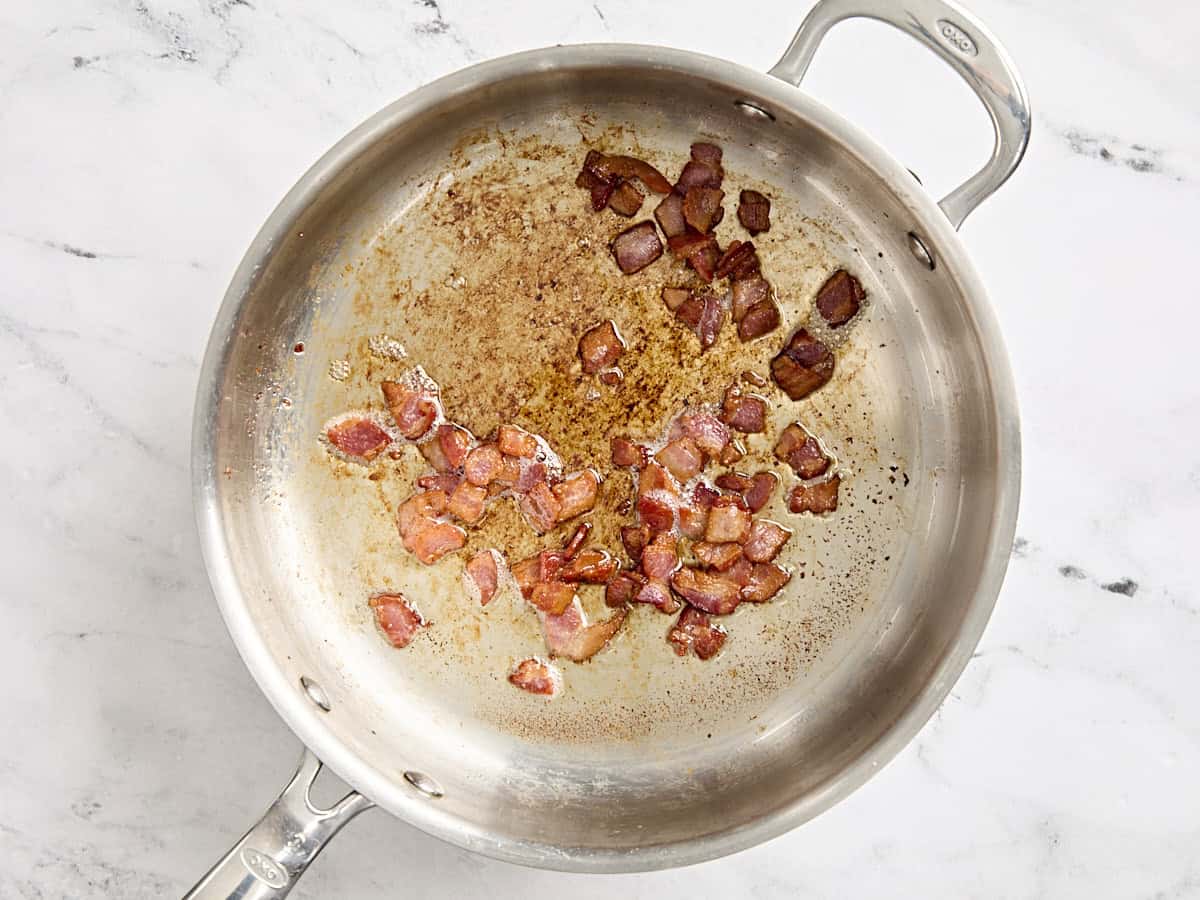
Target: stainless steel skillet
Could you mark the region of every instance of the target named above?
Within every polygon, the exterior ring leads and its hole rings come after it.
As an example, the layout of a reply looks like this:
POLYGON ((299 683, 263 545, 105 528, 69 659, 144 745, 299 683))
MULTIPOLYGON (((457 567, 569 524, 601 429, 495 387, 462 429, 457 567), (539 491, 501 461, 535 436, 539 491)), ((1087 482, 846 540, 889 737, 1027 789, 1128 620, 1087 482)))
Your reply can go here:
MULTIPOLYGON (((573 871, 612 872, 664 868, 714 858, 764 841, 818 814, 866 780, 913 736, 949 691, 983 631, 1004 574, 1015 523, 1019 486, 1019 432, 1009 367, 982 285, 955 233, 965 216, 1012 174, 1025 148, 1031 123, 1024 88, 1003 51, 971 15, 941 0, 824 0, 811 12, 780 62, 766 76, 720 60, 663 48, 617 45, 561 47, 510 56, 450 75, 398 101, 356 129, 314 166, 281 203, 250 247, 221 306, 200 376, 193 459, 197 513, 209 575, 234 641, 263 691, 309 750, 278 802, 188 896, 283 897, 332 834, 372 802, 445 841, 507 861, 573 871), (701 723, 658 727, 673 714, 650 687, 669 677, 700 697, 714 670, 662 669, 648 652, 616 669, 599 657, 578 673, 580 699, 568 734, 536 710, 500 721, 476 700, 490 691, 485 671, 433 671, 433 656, 396 660, 360 614, 362 591, 372 578, 410 579, 363 543, 380 523, 344 513, 366 484, 333 483, 311 463, 313 436, 334 401, 327 372, 353 337, 419 314, 401 295, 450 297, 459 277, 419 218, 432 191, 515 152, 525 173, 547 158, 518 149, 526 139, 558 147, 580 121, 664 155, 701 135, 725 145, 730 171, 792 203, 806 247, 779 242, 774 257, 801 308, 810 261, 855 263, 873 303, 822 412, 849 429, 849 411, 870 422, 843 451, 855 470, 856 513, 821 539, 820 570, 859 578, 841 606, 794 591, 757 638, 747 617, 745 645, 766 653, 773 635, 802 622, 830 625, 741 706, 725 706, 701 723), (880 146, 796 88, 827 28, 853 15, 883 20, 913 36, 950 63, 981 97, 996 128, 996 148, 985 168, 938 204, 880 146), (317 810, 307 796, 320 758, 357 790, 331 810, 317 810), (617 676, 626 717, 587 731, 588 717, 617 715, 586 696, 617 676), (395 306, 382 310, 363 294, 389 287, 388 265, 409 267, 395 306), (457 170, 447 164, 465 146, 479 151, 457 170)), ((478 311, 467 301, 441 315, 462 324, 462 350, 481 350, 466 375, 445 365, 446 378, 486 389, 507 372, 502 351, 470 343, 478 311)), ((450 617, 449 575, 406 584, 450 617)))

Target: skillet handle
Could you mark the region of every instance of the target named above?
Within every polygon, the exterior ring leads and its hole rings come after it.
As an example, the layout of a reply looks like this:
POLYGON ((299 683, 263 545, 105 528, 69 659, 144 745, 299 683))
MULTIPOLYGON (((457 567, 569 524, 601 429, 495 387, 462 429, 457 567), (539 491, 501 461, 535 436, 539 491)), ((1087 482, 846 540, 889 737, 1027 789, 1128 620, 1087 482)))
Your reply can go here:
POLYGON ((262 818, 238 842, 185 896, 184 900, 279 900, 287 895, 308 866, 333 836, 355 816, 374 805, 367 798, 353 791, 345 796, 331 809, 318 809, 311 800, 310 790, 323 764, 306 749, 294 776, 262 818))
POLYGON ((991 119, 996 136, 991 157, 982 169, 940 201, 940 207, 956 230, 973 210, 1008 179, 1022 159, 1030 137, 1031 116, 1028 98, 1022 81, 1006 51, 977 19, 950 0, 820 0, 806 17, 786 51, 769 73, 798 87, 827 31, 834 25, 848 18, 870 18, 892 25, 922 43, 953 67, 981 100, 991 119))

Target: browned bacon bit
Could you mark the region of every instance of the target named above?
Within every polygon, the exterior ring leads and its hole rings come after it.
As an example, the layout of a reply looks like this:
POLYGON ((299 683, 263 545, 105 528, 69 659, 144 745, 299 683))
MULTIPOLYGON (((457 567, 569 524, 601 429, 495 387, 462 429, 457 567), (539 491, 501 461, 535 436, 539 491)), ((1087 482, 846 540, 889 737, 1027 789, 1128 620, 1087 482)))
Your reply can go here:
POLYGON ((837 270, 818 291, 816 301, 817 309, 831 328, 837 328, 849 321, 859 311, 860 303, 867 296, 859 281, 844 270, 837 270))
POLYGON ((742 556, 742 547, 736 543, 725 543, 715 544, 703 541, 692 544, 692 552, 703 565, 709 568, 724 571, 733 565, 742 556))
POLYGON ((664 302, 669 311, 673 312, 677 311, 680 307, 691 295, 691 291, 686 288, 668 287, 663 287, 661 296, 664 302))
POLYGON ((572 585, 559 581, 551 581, 535 583, 530 596, 530 602, 536 607, 544 612, 554 615, 560 615, 572 602, 575 598, 575 590, 572 585))
POLYGON ((831 380, 834 368, 834 356, 826 345, 814 337, 803 327, 794 334, 785 347, 771 362, 771 370, 773 378, 792 400, 801 400, 831 380))
POLYGON ((625 345, 612 320, 607 320, 587 330, 580 339, 578 347, 584 373, 594 374, 613 365, 624 351, 625 345))
POLYGON ((500 452, 508 456, 522 458, 530 458, 535 455, 537 448, 536 438, 531 434, 518 427, 509 424, 499 425, 497 436, 497 445, 500 452))
POLYGON ((692 158, 685 166, 675 186, 676 191, 686 196, 692 190, 699 187, 706 188, 720 188, 723 178, 722 168, 692 158))
POLYGON ((499 581, 499 567, 497 561, 498 553, 494 550, 484 550, 475 555, 466 565, 465 570, 466 580, 469 590, 473 595, 477 595, 481 605, 486 606, 496 594, 499 581))
POLYGON ((404 544, 423 564, 432 565, 448 553, 462 548, 466 543, 466 533, 460 527, 447 523, 433 523, 412 535, 411 540, 405 539, 404 544))
POLYGON ((577 662, 588 660, 605 646, 625 621, 627 609, 619 609, 606 621, 588 625, 578 602, 570 604, 561 615, 542 614, 543 635, 553 656, 562 656, 577 662))
POLYGON ((678 611, 680 604, 677 598, 673 594, 669 585, 665 580, 653 579, 648 579, 640 588, 634 597, 633 602, 652 605, 662 612, 670 614, 678 611))
POLYGON ((741 498, 734 495, 724 495, 715 500, 710 510, 705 533, 705 540, 711 543, 735 542, 740 543, 745 541, 750 531, 751 517, 741 498))
POLYGON ((733 384, 725 392, 722 405, 721 421, 735 430, 744 433, 760 433, 764 431, 767 407, 765 400, 757 396, 744 394, 740 386, 733 384))
POLYGON ((752 524, 750 531, 742 550, 747 559, 756 563, 763 563, 772 561, 792 535, 791 531, 769 520, 761 519, 756 519, 752 524))
POLYGON ((635 467, 643 465, 648 457, 646 449, 624 438, 614 436, 610 441, 611 460, 614 466, 623 467, 635 467))
POLYGON ((628 555, 633 562, 640 563, 644 549, 651 539, 652 533, 650 526, 644 525, 622 526, 620 530, 621 541, 628 555))
POLYGON ((698 297, 690 294, 675 310, 675 317, 687 327, 693 331, 697 330, 704 312, 704 301, 698 297))
POLYGON ((619 562, 603 550, 584 550, 571 560, 560 570, 559 577, 565 582, 572 583, 579 582, 591 584, 603 584, 613 577, 619 567, 619 562))
POLYGON ((682 432, 692 438, 703 452, 712 457, 718 457, 730 441, 730 433, 728 428, 715 414, 704 412, 698 412, 681 415, 676 423, 682 432))
POLYGON ((722 164, 722 149, 715 144, 704 142, 694 142, 690 148, 691 159, 719 170, 722 164))
POLYGON ((366 461, 371 461, 391 443, 391 439, 386 432, 370 419, 362 418, 349 418, 327 428, 326 435, 331 444, 346 455, 359 458, 366 461))
POLYGON ((563 556, 567 561, 574 559, 581 549, 583 544, 591 532, 592 528, 590 523, 584 522, 579 525, 571 537, 564 545, 563 550, 563 556))
POLYGON ((654 223, 648 220, 637 224, 622 232, 614 238, 611 244, 611 251, 621 271, 628 275, 641 270, 656 260, 661 256, 663 248, 654 223))
POLYGON ((735 280, 750 279, 759 273, 760 263, 753 242, 742 242, 734 240, 720 259, 715 270, 715 275, 719 278, 730 277, 735 280))
POLYGON ((633 601, 635 596, 645 583, 645 578, 636 572, 625 570, 616 573, 606 586, 605 597, 606 606, 617 607, 623 606, 633 601))
POLYGON ((770 300, 770 284, 759 275, 745 279, 734 281, 731 288, 732 315, 735 321, 740 322, 751 308, 764 301, 770 300))
POLYGON ((722 209, 721 204, 724 197, 724 192, 718 188, 706 187, 695 187, 687 191, 683 204, 683 214, 687 223, 701 233, 708 233, 716 224, 718 212, 722 209))
POLYGON ((599 477, 591 469, 585 469, 567 478, 553 486, 552 492, 560 507, 557 514, 557 521, 565 521, 590 510, 594 507, 599 485, 599 477))
POLYGON ((740 590, 750 583, 753 573, 754 564, 747 560, 743 554, 728 570, 723 573, 721 577, 733 584, 737 586, 740 590))
POLYGON ((760 388, 767 386, 768 382, 763 376, 758 373, 751 370, 746 370, 741 373, 741 379, 747 383, 760 388))
POLYGON ((717 575, 693 568, 685 567, 675 572, 671 580, 671 587, 693 606, 713 615, 724 615, 733 612, 740 601, 740 589, 738 585, 717 575))
POLYGON ((596 211, 600 211, 606 207, 615 189, 616 183, 612 181, 603 180, 594 182, 590 188, 590 195, 592 208, 596 211))
POLYGON ((433 439, 424 442, 418 445, 418 450, 437 472, 444 473, 451 471, 452 467, 443 452, 440 441, 433 439))
POLYGON ((376 622, 391 644, 397 648, 404 648, 410 643, 417 631, 427 624, 420 614, 402 594, 380 593, 371 597, 368 602, 370 608, 374 610, 376 622))
POLYGON ((738 219, 752 236, 769 230, 770 226, 769 218, 771 202, 765 195, 753 190, 742 190, 739 196, 738 219))
POLYGON ((674 516, 679 498, 679 489, 671 475, 657 463, 648 463, 639 476, 638 499, 637 508, 641 522, 656 532, 669 530, 674 524, 674 516))
POLYGON ((676 538, 669 531, 656 535, 643 551, 641 559, 642 573, 651 579, 665 580, 675 571, 679 564, 676 538))
POLYGON ((732 441, 721 453, 719 457, 720 462, 724 465, 732 465, 740 460, 745 454, 745 450, 739 442, 732 441))
POLYGON ((812 485, 799 485, 794 488, 789 497, 789 510, 794 513, 810 512, 816 514, 825 514, 836 510, 838 503, 838 495, 840 483, 840 476, 834 475, 828 480, 812 485))
POLYGON ((716 486, 722 489, 742 494, 751 489, 753 485, 753 479, 749 476, 738 473, 723 473, 715 479, 716 486))
POLYGON ((539 558, 535 556, 520 561, 511 567, 511 573, 525 599, 529 598, 535 585, 539 582, 539 577, 541 565, 539 558))
POLYGON ((443 424, 436 430, 436 439, 446 461, 451 469, 455 469, 462 465, 470 449, 472 437, 470 432, 459 426, 452 424, 443 424))
POLYGON ((457 487, 450 496, 446 512, 468 524, 474 524, 482 518, 487 497, 487 489, 464 480, 457 487))
POLYGON ((766 505, 774 491, 779 481, 779 477, 772 472, 761 472, 752 476, 752 487, 743 493, 743 498, 752 513, 756 513, 766 505))
POLYGON ((623 379, 623 374, 620 369, 611 369, 599 373, 598 380, 603 384, 609 387, 615 387, 620 384, 623 379))
POLYGON ((625 217, 631 217, 637 213, 643 203, 645 195, 630 180, 621 180, 613 192, 608 203, 609 208, 618 214, 625 217))
POLYGON ((519 475, 513 485, 514 492, 521 494, 526 494, 538 484, 546 483, 547 477, 547 471, 545 465, 539 462, 535 462, 526 465, 520 470, 519 475))
POLYGON ((690 437, 684 436, 667 444, 654 458, 662 465, 680 482, 685 482, 696 476, 704 467, 704 456, 694 441, 690 437))
POLYGON ((738 336, 743 343, 748 342, 771 332, 775 330, 781 323, 780 312, 774 301, 768 299, 757 304, 749 309, 738 326, 738 336))
POLYGON ((561 677, 555 668, 535 658, 527 658, 519 662, 508 677, 508 681, 515 686, 529 693, 549 697, 554 695, 559 688, 561 677))
POLYGON ((726 638, 726 632, 723 627, 712 623, 708 615, 695 607, 689 606, 684 609, 679 618, 669 631, 667 638, 678 656, 686 656, 690 649, 702 660, 707 660, 719 652, 726 638))
POLYGON ((782 589, 790 580, 791 574, 785 570, 773 564, 767 563, 757 563, 752 568, 748 582, 741 589, 741 599, 748 602, 764 602, 772 597, 782 589))
POLYGON ((715 342, 724 322, 724 307, 719 297, 711 291, 702 296, 703 308, 696 330, 699 339, 702 353, 710 348, 715 342))
POLYGON ((627 156, 607 156, 600 153, 600 158, 595 164, 595 169, 605 176, 628 179, 637 177, 651 192, 659 194, 668 194, 673 190, 670 182, 654 167, 642 160, 627 156))
POLYGON ((679 530, 682 535, 693 540, 699 540, 703 538, 707 522, 708 512, 707 508, 684 505, 679 507, 679 530))
POLYGON ((590 191, 592 208, 598 212, 605 208, 620 178, 612 173, 601 171, 599 167, 604 155, 594 150, 589 150, 585 158, 582 168, 575 181, 576 186, 590 191))
POLYGON ((558 516, 561 506, 550 487, 542 481, 532 487, 522 498, 519 505, 521 510, 527 521, 539 535, 551 529, 558 520, 558 516))
POLYGON ((384 381, 381 385, 385 400, 393 419, 402 435, 409 440, 414 440, 423 436, 429 429, 438 415, 439 407, 437 397, 432 391, 422 388, 414 388, 401 383, 384 381))
POLYGON ((441 491, 448 495, 453 493, 458 486, 461 480, 460 476, 452 473, 427 473, 417 478, 416 485, 424 491, 441 491))
POLYGON ((397 521, 398 529, 407 549, 411 549, 408 545, 409 538, 435 523, 436 517, 445 513, 449 496, 444 492, 437 489, 416 494, 399 505, 397 512, 397 521))
POLYGON ((788 464, 799 477, 806 479, 814 478, 824 474, 831 462, 816 439, 797 423, 792 423, 783 430, 774 448, 775 456, 788 464))
POLYGON ((720 493, 708 485, 703 483, 698 483, 693 490, 693 502, 697 507, 706 511, 711 508, 714 502, 720 497, 720 493))
POLYGON ((480 486, 486 486, 504 470, 504 461, 498 447, 494 444, 485 444, 477 447, 469 452, 463 463, 465 478, 473 484, 480 486))
POLYGON ((687 227, 683 211, 683 196, 676 193, 670 193, 656 208, 654 214, 662 231, 668 239, 685 233, 687 227))

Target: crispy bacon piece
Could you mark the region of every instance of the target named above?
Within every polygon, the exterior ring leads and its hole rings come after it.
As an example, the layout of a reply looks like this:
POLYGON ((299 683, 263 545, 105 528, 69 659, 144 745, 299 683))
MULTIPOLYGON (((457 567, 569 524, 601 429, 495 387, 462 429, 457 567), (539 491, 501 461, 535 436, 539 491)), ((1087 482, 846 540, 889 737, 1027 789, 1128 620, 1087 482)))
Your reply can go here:
POLYGON ((720 493, 707 484, 701 482, 696 484, 693 490, 693 504, 697 507, 706 511, 710 509, 715 501, 720 497, 720 493))
POLYGON ((690 148, 691 159, 719 170, 722 165, 722 149, 717 145, 705 142, 694 142, 690 148))
POLYGON ((720 576, 690 567, 684 567, 675 572, 671 579, 671 587, 693 606, 713 615, 724 615, 733 612, 740 601, 740 589, 738 585, 720 576))
POLYGON ((444 424, 439 426, 435 434, 436 439, 444 458, 451 469, 456 469, 461 466, 470 450, 472 439, 471 433, 463 427, 452 424, 444 424))
POLYGON ((771 370, 773 378, 792 400, 801 400, 831 380, 834 368, 834 357, 828 347, 802 327, 794 334, 785 347, 771 362, 771 370))
POLYGON ((621 180, 611 194, 608 205, 615 213, 628 218, 636 214, 639 210, 644 200, 645 196, 631 180, 621 180))
POLYGON ((434 522, 418 530, 409 538, 404 539, 404 544, 423 564, 431 565, 447 554, 462 548, 466 543, 466 533, 458 526, 448 523, 438 523, 434 522))
POLYGON ((770 283, 760 276, 755 276, 750 278, 734 281, 731 287, 731 295, 732 315, 734 320, 740 323, 746 314, 751 308, 764 301, 770 300, 770 283))
POLYGON ((565 551, 559 550, 546 549, 538 553, 536 558, 538 562, 537 580, 543 582, 561 580, 559 576, 564 566, 568 560, 565 551))
POLYGON ((423 436, 430 428, 438 415, 440 407, 436 393, 426 387, 414 387, 398 382, 385 381, 380 385, 390 413, 400 432, 406 439, 415 440, 423 436))
POLYGON ((533 589, 540 579, 541 562, 538 556, 533 556, 520 561, 511 567, 511 572, 524 598, 529 599, 533 589))
POLYGON ((544 612, 554 615, 560 615, 575 599, 575 590, 573 585, 560 581, 540 581, 534 585, 529 598, 533 605, 544 612))
POLYGON ((686 223, 701 233, 707 233, 713 228, 718 219, 718 214, 722 209, 721 204, 724 197, 724 192, 718 188, 697 186, 688 190, 683 203, 683 212, 686 223))
POLYGON ((589 150, 575 182, 576 186, 590 191, 592 208, 597 212, 601 211, 607 204, 620 179, 613 173, 602 171, 599 166, 605 155, 593 150, 589 150))
POLYGON ((718 457, 730 441, 731 436, 728 428, 716 415, 706 412, 696 412, 683 414, 676 421, 679 428, 695 441, 700 450, 711 457, 718 457))
POLYGON ((704 312, 704 301, 699 297, 689 294, 675 310, 675 315, 677 319, 692 331, 696 331, 700 323, 701 318, 704 312))
POLYGON ((715 655, 722 647, 727 635, 724 627, 712 623, 708 615, 695 607, 687 606, 668 633, 667 639, 673 646, 676 654, 682 657, 692 650, 700 660, 706 660, 715 655))
POLYGON ((752 236, 769 230, 770 226, 769 218, 771 202, 765 195, 753 190, 742 190, 739 196, 738 219, 752 236))
POLYGON ((650 579, 666 580, 678 568, 677 543, 675 536, 669 532, 664 532, 656 535, 653 539, 644 549, 641 556, 641 566, 643 574, 650 579))
POLYGON ((744 343, 755 339, 773 331, 780 325, 781 321, 779 310, 773 300, 768 299, 751 307, 738 325, 738 331, 739 339, 744 343))
POLYGON ((508 681, 515 686, 527 692, 538 695, 550 697, 557 692, 561 683, 561 676, 556 668, 536 658, 531 657, 520 661, 509 674, 508 681))
POLYGON ((380 593, 369 598, 368 605, 374 612, 377 625, 393 646, 399 649, 408 646, 418 630, 427 624, 420 614, 401 593, 380 593))
POLYGON ((643 524, 632 526, 623 526, 620 531, 621 540, 627 554, 633 562, 640 563, 644 549, 652 538, 652 530, 649 525, 643 524))
POLYGON ((509 424, 499 425, 497 436, 497 447, 502 454, 513 457, 522 458, 531 458, 535 455, 537 448, 537 441, 535 436, 516 426, 509 424))
POLYGON ((391 443, 391 439, 387 433, 374 422, 366 418, 349 418, 327 428, 326 436, 330 443, 344 454, 370 462, 391 443))
POLYGON ((562 505, 546 482, 537 482, 520 500, 520 508, 526 520, 538 534, 542 534, 551 529, 559 519, 559 515, 562 505))
POLYGON ((753 482, 752 477, 738 473, 724 473, 716 478, 715 482, 716 486, 722 489, 742 494, 751 489, 753 482))
POLYGON ((663 287, 661 294, 662 298, 669 311, 675 312, 693 295, 688 288, 671 287, 663 287))
POLYGON ((432 490, 415 494, 399 505, 397 512, 397 525, 401 536, 406 542, 406 548, 411 550, 407 543, 408 539, 419 531, 435 523, 436 517, 445 513, 448 501, 447 493, 439 490, 432 490))
POLYGON ((692 190, 696 188, 720 188, 723 178, 723 173, 720 167, 693 158, 685 165, 675 186, 675 190, 685 196, 692 190))
POLYGON ((613 365, 625 350, 625 344, 618 332, 614 323, 611 319, 594 326, 584 333, 580 339, 578 347, 584 373, 594 374, 613 365))
POLYGON ((513 486, 514 493, 526 494, 537 485, 546 483, 548 476, 546 466, 539 461, 525 464, 521 469, 519 475, 513 486))
POLYGON ((594 168, 606 176, 626 179, 637 178, 652 192, 658 194, 669 194, 672 190, 672 185, 658 170, 645 161, 632 157, 619 155, 611 156, 600 154, 600 159, 594 163, 594 168))
POLYGON ((570 583, 578 583, 603 584, 613 577, 619 567, 619 562, 603 550, 584 550, 571 560, 561 569, 559 576, 562 581, 570 583))
POLYGON ((676 612, 681 604, 672 592, 670 586, 665 580, 657 579, 647 579, 639 589, 632 602, 650 604, 660 611, 668 614, 676 612))
POLYGON ((450 465, 442 449, 441 442, 435 438, 427 440, 417 445, 419 451, 429 464, 439 473, 446 473, 451 471, 454 467, 450 465))
POLYGON ((703 538, 707 523, 708 513, 708 508, 686 505, 681 505, 678 510, 679 516, 679 530, 682 535, 692 540, 699 540, 703 538))
POLYGON ((735 280, 749 279, 759 274, 760 268, 760 262, 757 256, 756 249, 752 242, 742 242, 735 240, 729 246, 718 262, 715 271, 715 276, 719 278, 729 277, 735 280))
POLYGON ((494 597, 498 589, 500 564, 497 562, 499 555, 497 551, 488 549, 477 553, 466 565, 464 575, 464 581, 468 588, 469 593, 478 598, 482 606, 486 606, 494 597))
POLYGON ((495 476, 489 486, 489 493, 494 494, 514 486, 520 478, 522 470, 521 460, 516 457, 504 456, 502 466, 499 473, 495 476))
POLYGON ((741 589, 741 600, 748 602, 763 602, 768 600, 780 591, 791 579, 791 573, 771 563, 756 563, 751 570, 749 580, 741 589))
POLYGON ((827 280, 817 293, 816 306, 819 312, 831 328, 838 328, 856 315, 866 294, 859 281, 845 270, 839 269, 827 280))
POLYGON ((732 465, 742 459, 745 454, 745 450, 738 441, 732 441, 721 453, 719 457, 720 462, 724 465, 732 465))
POLYGON ((642 522, 655 532, 670 530, 674 524, 674 514, 679 502, 679 488, 670 474, 661 466, 651 461, 644 467, 639 476, 637 509, 642 522))
POLYGON ((625 621, 627 610, 619 608, 605 621, 588 625, 579 602, 573 602, 560 615, 542 614, 543 634, 552 656, 562 656, 577 662, 588 660, 604 647, 625 621))
POLYGON ((465 478, 472 484, 485 487, 499 475, 504 470, 504 461, 500 452, 496 445, 491 443, 481 445, 470 451, 466 457, 463 464, 465 478))
POLYGON ((824 452, 816 438, 811 435, 798 423, 792 423, 787 426, 780 435, 774 449, 775 456, 788 464, 799 477, 809 479, 820 476, 829 468, 831 461, 824 452))
POLYGON ((686 260, 688 264, 704 281, 711 281, 721 254, 715 238, 712 234, 702 234, 689 229, 685 233, 668 238, 668 245, 674 254, 686 260))
POLYGON ((662 465, 680 482, 685 482, 696 476, 703 469, 705 461, 704 456, 693 439, 685 435, 669 443, 655 455, 655 459, 662 465))
POLYGON ((743 555, 727 570, 722 574, 722 578, 737 586, 739 591, 751 582, 754 564, 747 560, 743 555))
POLYGON ((735 430, 744 433, 760 433, 764 431, 767 408, 766 402, 761 397, 745 394, 739 385, 735 384, 729 387, 724 394, 720 419, 724 423, 735 430))
POLYGON ((599 478, 595 472, 586 468, 574 474, 553 486, 552 492, 559 505, 556 521, 565 521, 590 510, 594 507, 598 491, 599 478))
POLYGON ((778 476, 772 472, 760 472, 751 477, 752 486, 743 493, 743 498, 752 513, 756 513, 766 505, 779 482, 778 476))
POLYGON ((702 353, 714 345, 724 323, 725 312, 720 297, 711 292, 706 292, 699 298, 703 301, 703 306, 699 320, 695 330, 700 343, 702 353))
POLYGON ((810 485, 798 485, 794 487, 789 497, 789 510, 793 513, 809 512, 816 514, 825 514, 836 510, 838 503, 838 495, 840 484, 840 476, 835 475, 825 481, 810 485))
POLYGON ((656 260, 661 256, 663 248, 654 223, 647 220, 628 228, 615 237, 611 244, 611 251, 621 271, 628 275, 641 270, 656 260))
POLYGON ((671 193, 659 203, 654 212, 655 217, 665 236, 669 239, 678 235, 682 235, 686 231, 687 226, 683 211, 683 196, 676 193, 671 193))
POLYGON ((447 508, 447 513, 468 524, 474 524, 482 518, 488 493, 486 488, 476 485, 464 480, 456 488, 450 496, 447 508))
POLYGON ((709 514, 704 538, 708 543, 744 542, 749 534, 752 517, 739 496, 723 495, 714 502, 709 514))
POLYGON ((643 447, 621 437, 611 437, 610 442, 611 459, 614 466, 623 467, 638 467, 644 465, 648 456, 648 451, 643 447))
POLYGON ((716 544, 703 541, 699 541, 692 545, 692 551, 696 557, 705 567, 722 571, 726 570, 735 563, 742 555, 742 547, 736 543, 722 543, 716 544))
POLYGON ((755 519, 751 526, 750 532, 742 548, 745 557, 755 563, 764 563, 772 561, 792 535, 791 531, 776 523, 765 519, 755 519))
POLYGON ((460 476, 452 473, 428 473, 418 477, 415 484, 424 491, 441 491, 449 495, 457 488, 461 480, 460 476))
POLYGON ((565 560, 572 560, 578 555, 584 543, 592 530, 592 524, 585 522, 577 526, 576 530, 564 545, 563 550, 563 556, 565 560))
POLYGON ((605 597, 606 605, 610 607, 620 607, 634 601, 634 598, 646 582, 645 578, 636 572, 625 570, 616 573, 606 586, 605 597))

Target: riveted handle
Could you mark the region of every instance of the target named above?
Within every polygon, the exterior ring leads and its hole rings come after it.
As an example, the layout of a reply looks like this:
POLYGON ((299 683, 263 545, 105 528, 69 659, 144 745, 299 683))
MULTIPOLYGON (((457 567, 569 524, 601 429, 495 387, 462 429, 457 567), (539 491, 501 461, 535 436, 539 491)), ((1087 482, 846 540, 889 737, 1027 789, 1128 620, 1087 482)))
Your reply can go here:
POLYGON ((950 0, 820 0, 804 20, 791 43, 770 74, 798 87, 825 35, 832 26, 849 18, 870 18, 892 25, 927 46, 957 71, 985 106, 994 127, 995 141, 990 159, 978 172, 940 201, 939 205, 956 230, 967 216, 1010 177, 1023 157, 1031 132, 1031 113, 1025 88, 1006 51, 977 19, 950 0))
POLYGON ((185 900, 279 900, 287 895, 308 866, 333 836, 356 815, 372 806, 372 802, 356 792, 349 793, 330 809, 320 809, 312 803, 310 790, 323 764, 306 749, 294 776, 262 818, 238 842, 185 896, 185 900))

